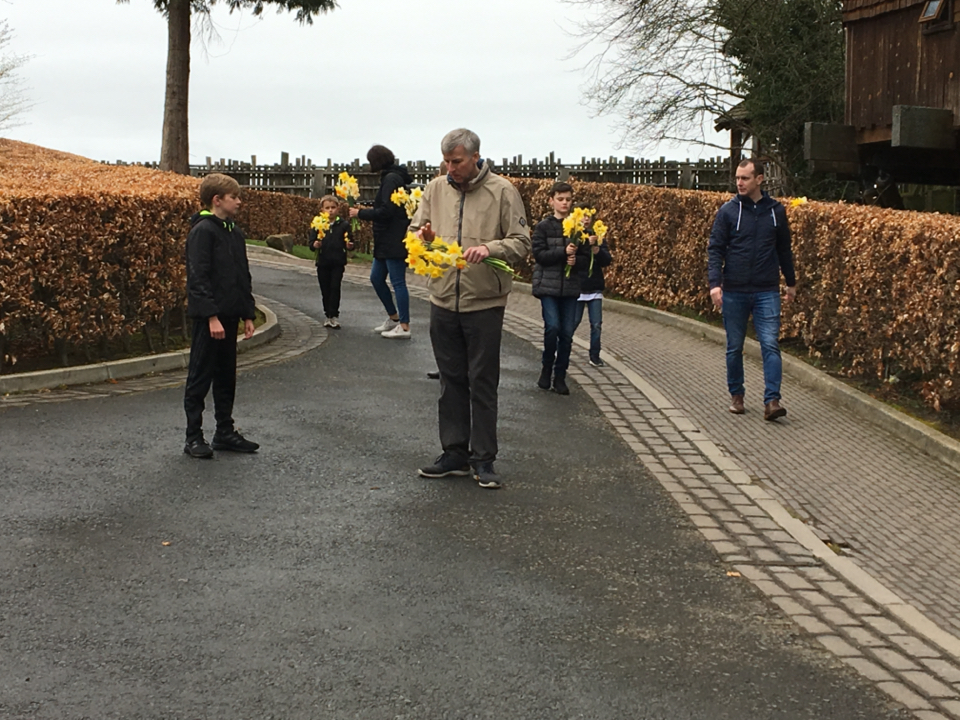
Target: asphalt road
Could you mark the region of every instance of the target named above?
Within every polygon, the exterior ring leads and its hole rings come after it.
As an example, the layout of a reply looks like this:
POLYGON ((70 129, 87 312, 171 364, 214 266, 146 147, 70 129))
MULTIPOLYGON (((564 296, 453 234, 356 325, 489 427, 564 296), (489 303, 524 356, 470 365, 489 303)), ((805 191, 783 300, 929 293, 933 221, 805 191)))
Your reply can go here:
MULTIPOLYGON (((538 351, 510 335, 504 338, 499 469, 507 485, 502 491, 481 490, 469 479, 423 481, 414 471, 439 453, 436 429, 437 383, 424 375, 433 366, 422 300, 413 302, 413 341, 388 341, 369 332, 382 319, 372 289, 346 285, 341 329, 306 356, 240 375, 236 413, 239 429, 264 445, 260 454, 198 461, 182 455, 182 388, 0 411, 0 718, 447 719, 759 719, 875 720, 909 717, 854 672, 831 657, 723 565, 581 391, 564 398, 537 389, 538 351)), ((319 317, 317 283, 305 275, 255 267, 255 291, 319 317)))

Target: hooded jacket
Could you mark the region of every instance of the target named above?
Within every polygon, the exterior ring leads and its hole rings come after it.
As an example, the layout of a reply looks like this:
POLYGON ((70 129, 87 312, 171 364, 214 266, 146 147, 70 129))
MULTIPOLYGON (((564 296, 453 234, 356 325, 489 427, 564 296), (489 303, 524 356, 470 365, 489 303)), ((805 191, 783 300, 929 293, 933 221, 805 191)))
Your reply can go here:
POLYGON ((716 216, 710 236, 708 248, 708 274, 710 288, 721 287, 725 290, 744 292, 779 291, 781 269, 788 287, 796 285, 790 232, 785 210, 783 205, 764 192, 756 204, 747 196, 737 195, 721 207, 716 216))
MULTIPOLYGON (((514 267, 530 253, 530 237, 523 202, 516 188, 507 180, 493 173, 489 162, 481 160, 479 173, 464 191, 448 177, 437 178, 428 183, 410 227, 413 232, 429 222, 434 232, 446 241, 457 241, 463 249, 485 244, 491 257, 501 259, 514 267)), ((512 287, 512 276, 483 263, 469 264, 461 270, 451 269, 439 278, 431 278, 428 283, 432 304, 456 312, 470 312, 505 306, 512 287)))
POLYGON ((594 256, 592 273, 589 268, 589 259, 584 268, 580 268, 580 285, 581 293, 592 293, 603 292, 605 288, 604 268, 610 265, 612 261, 612 257, 607 243, 603 242, 600 246, 598 251, 594 256))
POLYGON ((531 239, 532 253, 536 261, 532 276, 532 293, 534 297, 578 297, 581 293, 581 270, 585 271, 589 264, 589 249, 587 245, 582 244, 577 247, 575 264, 568 277, 566 273, 567 263, 566 247, 571 241, 563 235, 563 221, 551 214, 539 222, 534 229, 531 239))
MULTIPOLYGON (((346 244, 348 238, 349 222, 338 216, 334 220, 320 243, 320 247, 317 251, 315 262, 316 266, 345 266, 348 262, 346 244)), ((313 238, 310 242, 311 249, 316 237, 316 232, 311 227, 309 234, 313 238)))
POLYGON ((255 319, 255 303, 252 293, 252 281, 247 260, 244 236, 233 222, 221 220, 207 210, 191 217, 192 228, 186 240, 186 254, 188 314, 191 318, 206 319, 215 316, 227 318, 255 319))
POLYGON ((403 242, 409 222, 405 209, 393 203, 390 198, 397 189, 411 183, 413 179, 405 166, 396 164, 381 170, 381 181, 372 208, 365 208, 360 210, 357 217, 362 220, 373 222, 374 249, 373 256, 377 259, 405 259, 407 255, 406 247, 403 242))

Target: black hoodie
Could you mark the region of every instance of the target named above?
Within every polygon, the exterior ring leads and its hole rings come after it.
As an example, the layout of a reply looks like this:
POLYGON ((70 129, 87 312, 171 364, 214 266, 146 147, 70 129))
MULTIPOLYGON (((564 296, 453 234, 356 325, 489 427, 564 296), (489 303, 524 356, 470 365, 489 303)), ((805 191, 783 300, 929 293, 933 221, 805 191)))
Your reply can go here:
MULTIPOLYGON (((316 256, 316 266, 344 266, 348 263, 346 243, 348 239, 349 222, 337 216, 333 221, 329 229, 321 241, 316 256)), ((309 232, 311 237, 316 238, 316 231, 311 228, 309 232)), ((311 249, 316 240, 310 242, 311 249)))
POLYGON ((412 183, 413 179, 404 165, 393 165, 381 170, 381 183, 374 201, 373 208, 359 210, 358 218, 367 221, 373 221, 374 249, 373 256, 377 259, 405 259, 408 253, 403 242, 410 222, 403 207, 397 205, 391 201, 391 195, 399 188, 412 183))
POLYGON ((255 303, 252 293, 252 281, 247 260, 244 236, 233 222, 221 220, 207 210, 194 215, 191 219, 192 227, 186 242, 186 252, 188 315, 193 318, 206 319, 216 315, 221 319, 228 318, 255 319, 255 303))

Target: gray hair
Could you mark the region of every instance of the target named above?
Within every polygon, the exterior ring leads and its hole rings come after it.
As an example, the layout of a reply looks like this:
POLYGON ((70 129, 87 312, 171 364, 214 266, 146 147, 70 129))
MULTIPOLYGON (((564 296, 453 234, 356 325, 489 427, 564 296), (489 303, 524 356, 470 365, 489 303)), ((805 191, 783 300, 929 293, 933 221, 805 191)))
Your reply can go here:
POLYGON ((462 146, 467 153, 471 154, 479 152, 480 146, 480 138, 476 133, 464 128, 458 128, 447 133, 441 141, 441 153, 448 154, 454 151, 457 147, 462 146))

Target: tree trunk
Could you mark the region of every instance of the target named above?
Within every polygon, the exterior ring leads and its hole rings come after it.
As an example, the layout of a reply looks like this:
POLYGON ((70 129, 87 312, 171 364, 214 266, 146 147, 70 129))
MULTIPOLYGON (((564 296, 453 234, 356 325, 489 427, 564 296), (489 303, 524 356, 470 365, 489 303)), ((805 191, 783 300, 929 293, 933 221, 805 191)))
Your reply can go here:
POLYGON ((164 310, 161 320, 161 346, 165 351, 168 347, 170 335, 170 310, 164 310))
POLYGON ((168 52, 160 169, 189 175, 188 104, 190 53, 190 34, 191 0, 168 0, 168 52))
POLYGON ((155 346, 147 325, 145 324, 142 329, 142 331, 146 344, 149 353, 153 354, 157 352, 156 351, 155 346))

